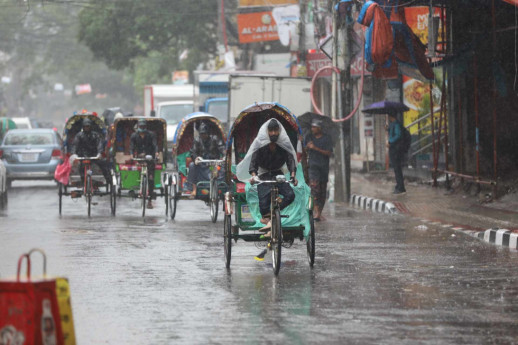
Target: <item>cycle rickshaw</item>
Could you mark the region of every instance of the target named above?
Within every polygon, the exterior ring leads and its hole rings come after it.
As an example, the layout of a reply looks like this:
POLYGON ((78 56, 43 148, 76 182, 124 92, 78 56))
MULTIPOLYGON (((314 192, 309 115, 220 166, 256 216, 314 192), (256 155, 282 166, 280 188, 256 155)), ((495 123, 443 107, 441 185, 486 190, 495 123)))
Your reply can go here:
POLYGON ((173 140, 173 171, 169 200, 170 198, 171 219, 174 219, 178 200, 183 199, 195 199, 204 201, 210 207, 211 221, 216 222, 218 217, 219 201, 223 199, 223 196, 227 189, 226 183, 219 178, 221 167, 225 161, 221 159, 202 159, 196 163, 208 165, 210 170, 210 180, 198 182, 196 188, 196 195, 193 195, 187 180, 189 166, 192 161, 190 153, 199 126, 202 122, 208 127, 209 135, 215 136, 225 144, 225 137, 224 130, 220 122, 216 117, 206 113, 199 112, 195 112, 184 117, 177 127, 173 140))
POLYGON ((226 147, 226 180, 230 190, 225 195, 224 207, 225 211, 224 222, 224 250, 226 267, 230 268, 232 245, 232 239, 235 243, 239 239, 249 242, 265 241, 268 249, 272 252, 274 274, 278 274, 281 262, 281 247, 290 248, 296 238, 306 241, 307 255, 310 267, 313 267, 315 256, 315 232, 312 212, 313 204, 310 189, 306 183, 308 174, 306 153, 302 141, 302 133, 296 117, 286 108, 276 103, 257 103, 242 110, 236 119, 229 132, 226 147), (239 181, 236 176, 235 166, 244 158, 249 149, 261 126, 272 118, 277 119, 286 131, 291 143, 296 151, 298 160, 296 177, 299 182, 297 186, 292 186, 296 199, 280 213, 275 184, 280 183, 285 183, 289 177, 280 175, 273 181, 262 181, 272 185, 271 210, 271 238, 265 238, 258 230, 265 226, 260 222, 259 201, 256 185, 252 185, 247 181, 239 181))
POLYGON ((110 153, 113 157, 115 171, 117 184, 117 193, 118 197, 127 197, 141 200, 142 216, 145 217, 146 207, 146 202, 155 196, 164 197, 166 209, 165 210, 167 216, 168 212, 168 186, 170 179, 165 171, 165 164, 164 159, 167 147, 166 142, 167 138, 166 133, 166 121, 160 118, 144 117, 123 117, 115 120, 111 131, 110 144, 110 153), (132 158, 132 154, 130 151, 130 137, 136 130, 137 124, 140 119, 145 119, 147 123, 147 130, 154 133, 156 135, 158 150, 158 158, 148 156, 140 158, 132 158), (148 190, 148 161, 154 161, 155 165, 154 180, 155 185, 153 190, 148 190))
MULTIPOLYGON (((70 196, 74 199, 84 197, 86 202, 88 216, 91 216, 91 210, 92 200, 94 196, 110 196, 110 204, 111 214, 115 215, 116 209, 115 180, 113 170, 111 172, 112 182, 107 185, 101 169, 91 162, 100 159, 96 157, 78 157, 76 160, 83 162, 84 176, 84 183, 82 184, 79 172, 79 164, 73 164, 70 168, 70 175, 68 179, 68 184, 58 183, 59 211, 60 215, 62 212, 62 200, 63 196, 70 196)), ((67 120, 63 133, 63 141, 62 154, 64 160, 69 160, 71 155, 74 138, 82 129, 83 119, 90 119, 92 123, 92 130, 100 134, 104 141, 104 145, 106 148, 106 128, 102 120, 91 113, 84 113, 74 115, 67 120)), ((104 150, 101 159, 109 159, 104 150)))

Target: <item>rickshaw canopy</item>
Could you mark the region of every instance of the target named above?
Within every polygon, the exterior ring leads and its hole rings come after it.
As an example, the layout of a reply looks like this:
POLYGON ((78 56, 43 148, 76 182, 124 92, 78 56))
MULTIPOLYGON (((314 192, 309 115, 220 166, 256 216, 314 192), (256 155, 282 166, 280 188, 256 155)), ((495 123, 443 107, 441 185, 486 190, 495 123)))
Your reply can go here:
POLYGON ((69 118, 66 123, 65 127, 63 131, 63 148, 66 154, 70 152, 75 135, 82 130, 82 124, 84 119, 88 118, 92 123, 92 130, 100 133, 104 141, 104 146, 106 146, 106 140, 107 130, 105 125, 103 121, 98 117, 90 113, 86 113, 82 114, 76 114, 69 118))
POLYGON ((167 124, 165 120, 161 118, 151 117, 127 117, 116 119, 113 125, 114 127, 110 139, 111 147, 113 148, 115 156, 119 153, 125 155, 130 155, 130 137, 136 130, 137 124, 139 120, 144 119, 147 124, 147 129, 155 134, 157 138, 158 153, 159 151, 165 155, 167 148, 167 137, 166 133, 167 129, 167 124))
POLYGON ((226 144, 227 178, 229 181, 232 164, 238 164, 245 156, 257 135, 260 128, 263 124, 273 118, 277 119, 286 131, 294 148, 297 152, 298 160, 302 158, 302 163, 305 172, 307 166, 305 160, 306 154, 302 143, 303 139, 302 135, 302 131, 296 116, 287 108, 275 102, 265 102, 261 103, 256 103, 249 106, 242 110, 230 128, 226 144), (234 147, 234 162, 232 162, 232 150, 234 147))
POLYGON ((184 117, 177 126, 173 139, 173 155, 178 155, 190 150, 193 144, 194 138, 194 130, 197 129, 197 125, 202 122, 208 126, 209 134, 218 136, 224 143, 226 139, 222 124, 215 116, 202 112, 194 112, 184 117))

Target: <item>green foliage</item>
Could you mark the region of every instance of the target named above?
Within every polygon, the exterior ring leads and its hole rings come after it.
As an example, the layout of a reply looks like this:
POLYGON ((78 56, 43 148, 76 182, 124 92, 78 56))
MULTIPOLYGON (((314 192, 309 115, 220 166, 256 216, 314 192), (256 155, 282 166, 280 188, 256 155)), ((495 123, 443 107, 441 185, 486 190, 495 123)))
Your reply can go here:
MULTIPOLYGON (((85 43, 91 50, 96 58, 101 59, 111 68, 120 69, 128 67, 138 70, 137 62, 141 63, 143 58, 158 59, 160 63, 157 72, 167 68, 167 74, 181 66, 177 58, 185 49, 195 51, 197 55, 191 54, 192 66, 197 61, 205 61, 210 53, 215 52, 217 17, 217 1, 211 0, 178 0, 174 1, 160 0, 152 0, 144 1, 138 0, 116 1, 90 0, 89 5, 82 10, 79 16, 80 27, 79 36, 80 41, 85 43)), ((137 72, 143 74, 151 72, 137 72)))

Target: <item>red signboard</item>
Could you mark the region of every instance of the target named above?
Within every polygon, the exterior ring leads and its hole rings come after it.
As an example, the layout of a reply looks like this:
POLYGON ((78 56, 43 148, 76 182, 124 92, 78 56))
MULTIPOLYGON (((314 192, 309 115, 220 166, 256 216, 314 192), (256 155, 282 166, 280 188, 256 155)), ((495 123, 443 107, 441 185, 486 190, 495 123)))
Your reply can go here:
POLYGON ((277 25, 272 15, 271 11, 267 12, 262 12, 239 14, 237 16, 239 35, 239 43, 245 43, 279 40, 277 25))
MULTIPOLYGON (((312 77, 319 69, 323 67, 332 65, 332 61, 322 52, 312 53, 307 54, 306 59, 307 76, 312 77)), ((319 77, 331 76, 333 71, 327 70, 320 74, 319 77)))

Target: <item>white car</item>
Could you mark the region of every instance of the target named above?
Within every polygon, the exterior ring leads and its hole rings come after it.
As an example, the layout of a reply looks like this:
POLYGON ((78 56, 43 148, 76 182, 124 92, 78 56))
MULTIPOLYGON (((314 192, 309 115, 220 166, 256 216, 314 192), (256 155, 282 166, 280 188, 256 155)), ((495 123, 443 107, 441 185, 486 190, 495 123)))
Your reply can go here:
POLYGON ((7 174, 6 169, 4 164, 1 159, 0 162, 0 207, 4 207, 7 203, 7 174))
POLYGON ((31 129, 33 128, 32 123, 29 117, 12 117, 14 118, 10 118, 15 122, 17 130, 18 129, 31 129))

